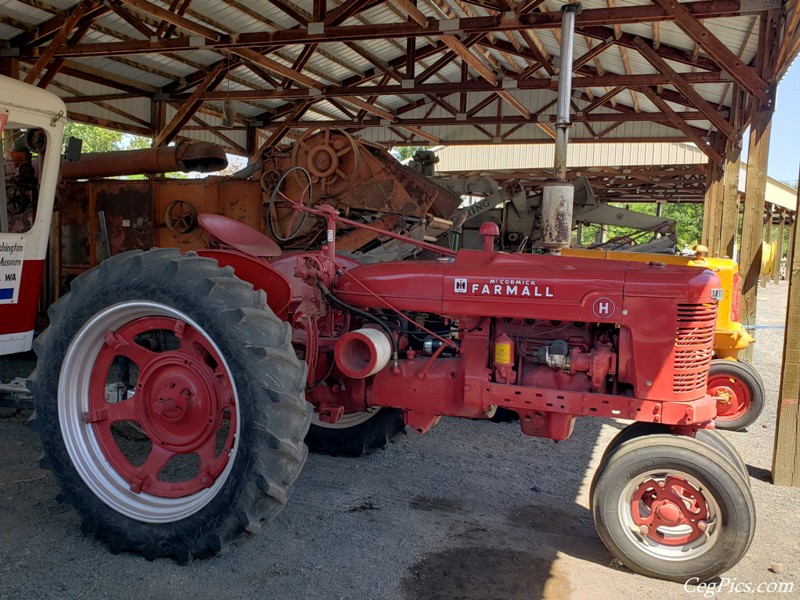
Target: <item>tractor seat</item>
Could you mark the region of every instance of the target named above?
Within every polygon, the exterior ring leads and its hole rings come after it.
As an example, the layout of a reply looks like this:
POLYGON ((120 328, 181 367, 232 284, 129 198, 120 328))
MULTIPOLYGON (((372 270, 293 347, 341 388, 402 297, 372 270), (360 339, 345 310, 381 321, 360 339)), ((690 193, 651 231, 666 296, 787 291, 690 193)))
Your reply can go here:
POLYGON ((233 248, 251 256, 268 258, 281 256, 282 249, 271 239, 250 226, 225 216, 208 213, 198 215, 198 222, 206 229, 213 239, 222 245, 233 248))

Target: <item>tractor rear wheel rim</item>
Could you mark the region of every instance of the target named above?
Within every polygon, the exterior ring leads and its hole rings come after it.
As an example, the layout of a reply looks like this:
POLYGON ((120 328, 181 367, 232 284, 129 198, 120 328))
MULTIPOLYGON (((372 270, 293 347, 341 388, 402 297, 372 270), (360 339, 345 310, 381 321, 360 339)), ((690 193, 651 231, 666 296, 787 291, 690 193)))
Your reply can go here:
POLYGON ((312 414, 312 424, 319 427, 329 429, 348 429, 362 424, 368 421, 375 416, 382 409, 379 407, 374 407, 365 411, 361 411, 346 413, 339 420, 334 423, 325 422, 320 420, 319 415, 316 411, 312 414))
POLYGON ((730 374, 721 373, 709 375, 708 393, 717 399, 717 419, 730 420, 738 419, 749 410, 751 403, 751 395, 747 385, 740 379, 730 374))
POLYGON ((690 560, 708 552, 717 541, 719 536, 717 524, 720 512, 717 502, 700 481, 690 474, 677 471, 648 471, 628 482, 619 498, 618 514, 629 538, 646 553, 661 560, 690 560))
POLYGON ((240 418, 235 386, 229 369, 219 349, 211 338, 195 321, 176 309, 155 302, 129 301, 108 307, 93 316, 76 335, 66 353, 59 384, 59 418, 66 447, 74 466, 88 487, 109 506, 126 516, 145 522, 171 522, 194 514, 214 498, 227 479, 236 457, 240 418), (117 357, 124 357, 138 369, 136 384, 125 399, 115 402, 106 400, 107 379, 117 357), (124 451, 111 427, 120 422, 129 423, 146 436, 150 451, 140 460, 132 460, 130 453, 124 451), (156 351, 143 345, 142 336, 169 331, 178 347, 156 351), (165 467, 172 470, 166 478, 159 477, 165 467), (174 461, 190 461, 176 468, 174 461))

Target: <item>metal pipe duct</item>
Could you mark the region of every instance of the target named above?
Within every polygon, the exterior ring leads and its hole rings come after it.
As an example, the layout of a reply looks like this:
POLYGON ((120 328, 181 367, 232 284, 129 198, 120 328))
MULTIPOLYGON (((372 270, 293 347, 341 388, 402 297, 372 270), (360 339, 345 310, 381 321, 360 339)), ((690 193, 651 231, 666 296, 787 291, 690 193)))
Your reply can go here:
POLYGON ((205 173, 218 171, 227 167, 228 163, 224 150, 220 147, 213 144, 202 142, 181 142, 175 145, 148 149, 84 154, 79 161, 61 161, 61 179, 81 179, 139 174, 156 174, 172 172, 196 172, 205 173))

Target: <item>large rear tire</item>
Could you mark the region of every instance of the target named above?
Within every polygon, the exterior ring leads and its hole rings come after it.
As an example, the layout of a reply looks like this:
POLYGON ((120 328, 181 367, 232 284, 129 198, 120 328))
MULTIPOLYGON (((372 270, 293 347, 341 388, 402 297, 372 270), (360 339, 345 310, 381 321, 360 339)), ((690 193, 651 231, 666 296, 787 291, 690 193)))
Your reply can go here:
POLYGON ((312 423, 305 441, 311 452, 335 456, 358 457, 366 455, 383 448, 406 431, 401 410, 386 408, 377 408, 370 412, 346 413, 339 422, 331 424, 320 421, 315 413, 312 419, 312 423))
POLYGON ((727 359, 714 359, 711 363, 708 384, 708 393, 717 398, 717 417, 715 421, 715 426, 720 429, 738 431, 746 428, 757 420, 764 408, 765 396, 764 384, 759 374, 749 364, 727 359))
POLYGON ((173 557, 182 562, 218 552, 248 532, 253 532, 282 509, 308 454, 303 442, 312 408, 304 399, 305 368, 292 351, 290 327, 276 318, 266 305, 265 296, 212 260, 167 250, 119 254, 73 281, 72 292, 50 307, 50 327, 34 343, 39 362, 30 382, 36 405, 35 426, 41 436, 45 454, 43 464, 52 470, 62 489, 58 499, 70 503, 81 516, 84 530, 100 538, 115 552, 126 550, 141 552, 146 558, 173 557))
POLYGON ((602 463, 594 484, 592 511, 596 528, 602 540, 615 557, 636 573, 678 582, 704 582, 730 569, 744 556, 753 538, 755 527, 755 510, 749 487, 728 459, 703 443, 687 437, 655 434, 630 440, 620 446, 602 463))

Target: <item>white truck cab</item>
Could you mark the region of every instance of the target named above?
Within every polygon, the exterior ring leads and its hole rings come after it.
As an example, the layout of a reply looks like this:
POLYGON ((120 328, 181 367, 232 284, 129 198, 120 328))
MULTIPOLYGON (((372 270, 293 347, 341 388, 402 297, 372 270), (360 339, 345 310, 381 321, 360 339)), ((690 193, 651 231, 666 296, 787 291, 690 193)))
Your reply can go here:
POLYGON ((66 112, 65 103, 56 95, 20 81, 0 76, 0 132, 3 142, 0 180, 0 355, 23 352, 31 349, 39 297, 44 274, 46 253, 56 190, 66 112))

